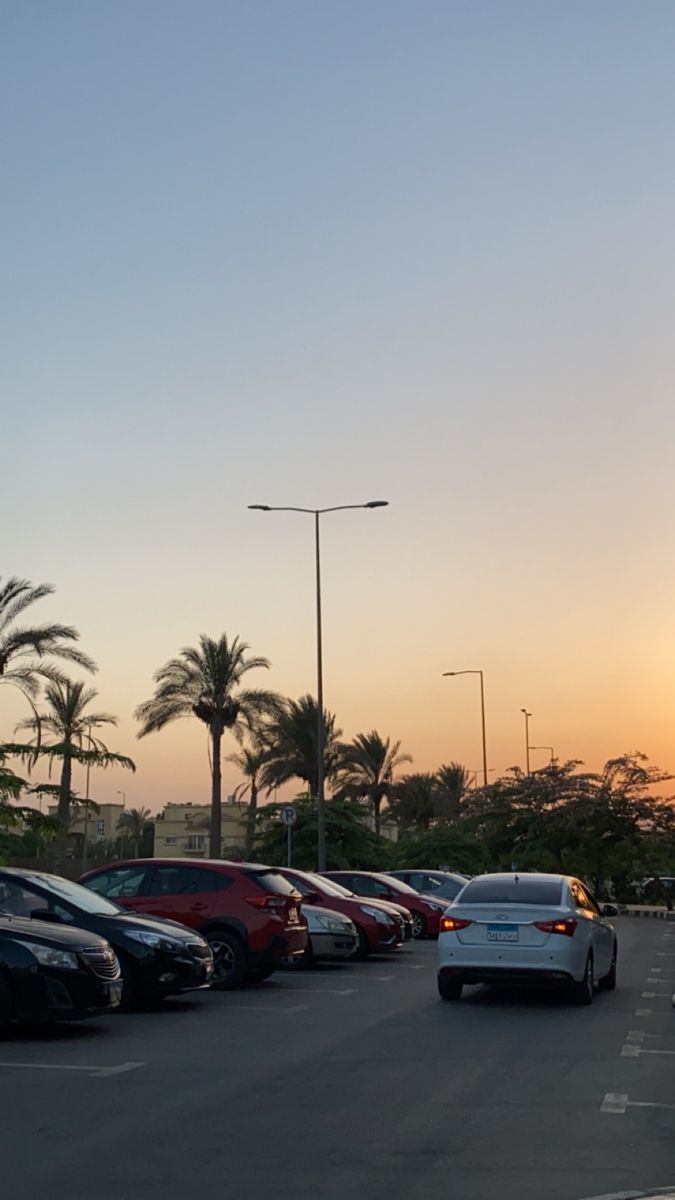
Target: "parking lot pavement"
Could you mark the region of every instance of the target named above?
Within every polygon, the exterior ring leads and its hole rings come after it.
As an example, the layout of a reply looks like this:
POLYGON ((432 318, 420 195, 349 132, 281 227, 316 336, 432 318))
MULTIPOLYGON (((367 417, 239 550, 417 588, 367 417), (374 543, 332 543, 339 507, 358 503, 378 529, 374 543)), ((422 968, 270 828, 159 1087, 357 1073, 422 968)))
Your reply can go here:
POLYGON ((675 985, 675 929, 659 922, 619 919, 620 981, 617 993, 599 995, 590 1009, 571 1007, 553 995, 468 989, 460 1005, 437 1000, 434 943, 416 944, 390 959, 279 974, 262 986, 230 994, 204 993, 174 1000, 160 1009, 48 1032, 18 1031, 0 1044, 4 1114, 0 1136, 0 1178, 7 1200, 32 1200, 43 1191, 53 1200, 117 1200, 122 1192, 135 1200, 215 1200, 233 1192, 243 1200, 341 1200, 353 1194, 371 1200, 496 1200, 563 1200, 664 1187, 675 1182, 675 1019, 670 1000, 675 985))

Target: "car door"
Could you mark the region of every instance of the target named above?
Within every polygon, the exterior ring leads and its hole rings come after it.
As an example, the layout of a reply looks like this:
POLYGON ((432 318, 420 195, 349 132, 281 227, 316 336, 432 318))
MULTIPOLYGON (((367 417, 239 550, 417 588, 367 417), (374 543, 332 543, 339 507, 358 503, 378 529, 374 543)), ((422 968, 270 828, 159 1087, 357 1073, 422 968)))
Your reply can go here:
POLYGON ((220 890, 220 877, 218 873, 197 865, 185 864, 166 865, 152 867, 146 893, 143 898, 143 912, 149 915, 171 919, 193 928, 198 928, 213 914, 217 895, 220 890))
POLYGON ((611 924, 602 914, 599 906, 592 892, 581 884, 581 889, 589 910, 593 916, 594 944, 597 948, 598 961, 602 963, 601 975, 605 975, 610 971, 613 955, 615 936, 614 930, 611 924))
POLYGON ((141 899, 146 888, 150 869, 147 865, 122 865, 103 871, 84 880, 84 885, 90 890, 130 910, 140 909, 142 905, 141 899))
POLYGON ((589 940, 593 951, 594 973, 596 979, 603 977, 609 970, 611 963, 611 941, 608 945, 606 922, 601 918, 597 904, 593 901, 580 881, 573 879, 570 883, 570 890, 580 918, 588 923, 589 940))

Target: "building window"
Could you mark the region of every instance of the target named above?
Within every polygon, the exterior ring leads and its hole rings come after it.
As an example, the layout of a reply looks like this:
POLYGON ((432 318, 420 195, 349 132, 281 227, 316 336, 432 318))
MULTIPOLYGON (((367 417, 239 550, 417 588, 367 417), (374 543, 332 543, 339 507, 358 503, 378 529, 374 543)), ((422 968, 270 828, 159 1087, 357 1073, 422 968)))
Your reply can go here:
POLYGON ((165 844, 172 845, 177 845, 177 836, 167 836, 164 838, 165 844))
POLYGON ((204 834, 192 834, 188 836, 187 843, 187 849, 190 851, 198 851, 204 848, 204 834))

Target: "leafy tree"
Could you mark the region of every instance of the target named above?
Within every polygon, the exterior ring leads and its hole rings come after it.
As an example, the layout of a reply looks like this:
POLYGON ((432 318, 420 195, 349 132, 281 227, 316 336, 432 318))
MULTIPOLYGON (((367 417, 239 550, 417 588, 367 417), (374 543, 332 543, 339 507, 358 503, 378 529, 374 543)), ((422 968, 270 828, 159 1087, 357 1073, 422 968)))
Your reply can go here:
POLYGON ((403 777, 394 786, 392 801, 392 813, 402 832, 412 828, 428 830, 435 816, 438 790, 438 781, 433 773, 413 773, 403 777))
MULTIPOLYGON (((345 799, 332 799, 326 806, 327 869, 357 868, 375 870, 391 865, 392 847, 363 823, 363 810, 359 804, 345 799)), ((301 797, 294 801, 297 812, 297 820, 292 831, 292 864, 302 869, 315 870, 318 829, 316 802, 313 798, 301 797)), ((259 811, 257 819, 256 853, 261 861, 283 866, 287 859, 287 830, 280 820, 281 805, 269 804, 259 811)))
POLYGON ((117 725, 117 718, 107 713, 89 711, 89 706, 99 693, 80 682, 74 682, 68 679, 60 679, 48 683, 45 692, 46 709, 27 720, 21 722, 17 728, 32 730, 39 738, 43 732, 58 740, 40 744, 23 755, 33 766, 37 757, 48 757, 50 763, 57 759, 61 762, 57 817, 59 824, 56 851, 56 867, 62 870, 64 866, 72 805, 75 797, 72 787, 72 765, 74 759, 98 767, 121 766, 135 771, 135 766, 130 758, 111 752, 103 742, 92 735, 91 731, 107 724, 117 725), (86 750, 82 748, 84 742, 87 746, 86 750))
POLYGON ((381 809, 384 801, 390 801, 394 787, 394 773, 399 766, 413 761, 409 754, 400 752, 400 740, 392 745, 389 738, 384 739, 376 730, 369 733, 356 735, 352 744, 346 747, 345 756, 346 761, 340 777, 340 795, 368 802, 373 810, 375 832, 379 837, 381 829, 381 809))
POLYGON ((436 800, 436 816, 440 819, 454 821, 459 820, 461 804, 470 787, 471 774, 464 766, 456 762, 451 763, 440 767, 436 774, 437 783, 436 800))
POLYGON ((152 815, 149 809, 142 807, 126 809, 119 819, 118 826, 119 832, 130 837, 132 844, 134 858, 138 858, 140 845, 152 815))
POLYGON ((235 765, 244 776, 244 780, 235 789, 235 796, 239 799, 249 796, 247 818, 245 856, 248 860, 252 856, 255 837, 257 808, 262 772, 270 751, 261 737, 252 737, 247 744, 238 752, 227 756, 227 761, 235 765))
POLYGON ((0 681, 17 687, 33 707, 42 681, 46 679, 52 681, 62 678, 61 672, 47 660, 54 658, 74 663, 90 671, 96 671, 95 663, 73 644, 80 638, 74 627, 54 623, 37 625, 16 625, 17 620, 31 605, 54 592, 53 586, 48 584, 32 585, 27 580, 11 577, 0 583, 0 681))
POLYGON ((224 731, 229 729, 240 742, 246 733, 255 732, 263 720, 276 715, 281 709, 281 700, 275 693, 259 689, 242 688, 242 681, 249 672, 258 669, 269 669, 268 659, 258 656, 246 657, 249 646, 236 637, 230 642, 224 633, 216 640, 202 634, 197 648, 188 647, 181 650, 179 658, 170 659, 154 676, 156 684, 154 697, 137 707, 136 716, 141 723, 139 738, 159 730, 176 719, 195 717, 208 728, 210 743, 211 789, 211 818, 209 846, 210 857, 221 857, 221 816, 222 782, 221 745, 224 731))
POLYGON ((482 844, 469 827, 457 822, 440 822, 429 829, 412 829, 403 834, 396 845, 396 861, 402 867, 410 868, 445 869, 475 875, 491 869, 482 844))
MULTIPOLYGON (((288 700, 276 717, 272 719, 265 731, 265 739, 269 747, 269 752, 262 770, 261 780, 268 792, 296 778, 306 782, 310 796, 316 796, 318 791, 317 744, 318 715, 316 701, 309 695, 303 695, 298 701, 288 700)), ((325 711, 323 721, 324 778, 332 782, 346 763, 347 755, 346 747, 340 740, 342 731, 336 727, 334 715, 325 711)))

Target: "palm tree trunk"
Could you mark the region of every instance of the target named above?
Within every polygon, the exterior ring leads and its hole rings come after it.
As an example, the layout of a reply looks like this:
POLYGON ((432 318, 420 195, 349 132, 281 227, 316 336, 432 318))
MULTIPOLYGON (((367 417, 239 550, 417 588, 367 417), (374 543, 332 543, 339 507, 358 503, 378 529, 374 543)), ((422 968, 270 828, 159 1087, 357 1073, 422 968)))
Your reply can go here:
MULTIPOLYGON (((65 868, 71 809, 72 759, 67 752, 63 759, 60 784, 60 793, 57 810, 57 818, 60 824, 56 839, 55 850, 55 868, 61 871, 65 868)), ((71 745, 70 739, 65 738, 66 748, 71 745)))
POLYGON ((373 797, 374 823, 374 829, 376 836, 380 837, 381 827, 381 797, 373 797))
POLYGON ((247 817, 245 853, 247 859, 251 859, 253 852, 253 846, 255 835, 256 816, 257 810, 258 789, 256 781, 252 780, 250 790, 250 800, 247 817))
POLYGON ((210 858, 221 858, 221 831, 222 827, 221 808, 221 794, 222 790, 221 769, 221 750, 222 730, 218 728, 211 728, 212 746, 212 785, 209 854, 210 858))

